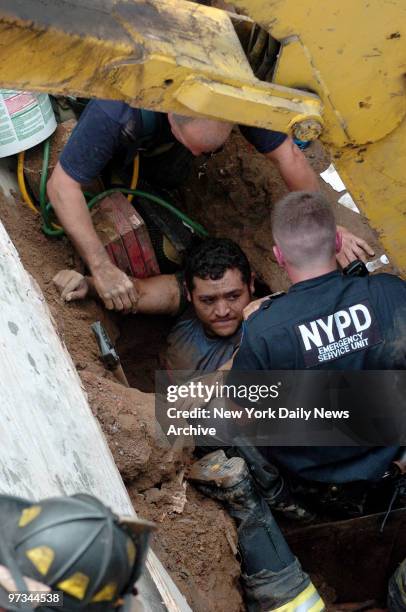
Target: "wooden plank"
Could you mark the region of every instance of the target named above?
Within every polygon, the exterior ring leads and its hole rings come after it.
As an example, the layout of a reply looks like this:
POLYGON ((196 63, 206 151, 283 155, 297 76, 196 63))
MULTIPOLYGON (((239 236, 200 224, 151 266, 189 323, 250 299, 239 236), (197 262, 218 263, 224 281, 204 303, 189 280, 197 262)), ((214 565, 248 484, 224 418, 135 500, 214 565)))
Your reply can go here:
MULTIPOLYGON (((1 407, 0 434, 1 445, 0 492, 36 499, 57 495, 85 492, 95 495, 119 514, 135 515, 133 507, 98 423, 92 414, 84 391, 70 356, 58 336, 44 297, 36 283, 23 268, 17 252, 1 222, 0 225, 0 403, 1 407)), ((149 574, 140 581, 140 591, 150 611, 190 612, 189 606, 155 555, 151 551, 147 563, 149 574)))

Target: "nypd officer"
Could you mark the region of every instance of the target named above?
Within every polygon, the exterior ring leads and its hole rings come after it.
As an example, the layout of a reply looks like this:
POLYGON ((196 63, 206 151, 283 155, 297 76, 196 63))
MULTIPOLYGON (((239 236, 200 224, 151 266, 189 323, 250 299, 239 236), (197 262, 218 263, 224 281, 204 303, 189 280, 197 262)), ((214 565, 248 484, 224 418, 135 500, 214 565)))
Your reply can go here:
POLYGON ((250 317, 245 331, 244 340, 234 364, 235 370, 256 369, 302 369, 313 368, 358 370, 363 369, 404 369, 406 364, 406 344, 399 341, 406 322, 406 282, 393 275, 383 274, 361 277, 343 274, 338 270, 335 255, 341 248, 342 236, 336 225, 332 211, 326 199, 320 193, 294 192, 275 204, 272 216, 272 226, 275 245, 273 251, 278 264, 285 269, 292 283, 290 290, 276 299, 263 301, 254 315, 250 317), (350 348, 353 343, 339 342, 345 338, 351 338, 362 330, 361 344, 350 348))
MULTIPOLYGON (((406 282, 393 275, 379 274, 370 277, 343 275, 337 268, 335 255, 341 246, 341 238, 328 203, 320 193, 295 192, 280 201, 274 206, 272 222, 274 241, 274 254, 280 266, 285 269, 292 283, 289 293, 263 301, 251 315, 245 323, 242 341, 232 367, 231 377, 248 370, 297 370, 314 369, 339 370, 406 370, 406 282)), ((406 473, 404 449, 397 446, 383 447, 304 447, 260 447, 269 462, 278 466, 302 501, 310 503, 315 511, 322 508, 344 517, 350 508, 350 515, 362 514, 371 502, 368 496, 375 494, 380 501, 381 483, 392 469, 406 473)), ((390 582, 389 610, 406 610, 406 596, 402 586, 406 581, 405 561, 390 582)))
MULTIPOLYGON (((385 274, 360 277, 343 275, 337 268, 335 254, 341 245, 341 239, 328 203, 320 193, 295 192, 275 204, 273 212, 272 225, 275 244, 273 248, 276 259, 289 275, 292 285, 288 293, 272 300, 264 301, 246 323, 242 343, 233 363, 233 372, 248 370, 299 370, 308 369, 366 370, 406 369, 406 344, 403 339, 406 328, 406 282, 393 275, 385 274)), ((278 449, 268 449, 270 455, 288 470, 305 479, 326 482, 343 483, 356 480, 371 480, 381 477, 400 450, 396 447, 372 448, 367 452, 364 448, 291 447, 278 449)))

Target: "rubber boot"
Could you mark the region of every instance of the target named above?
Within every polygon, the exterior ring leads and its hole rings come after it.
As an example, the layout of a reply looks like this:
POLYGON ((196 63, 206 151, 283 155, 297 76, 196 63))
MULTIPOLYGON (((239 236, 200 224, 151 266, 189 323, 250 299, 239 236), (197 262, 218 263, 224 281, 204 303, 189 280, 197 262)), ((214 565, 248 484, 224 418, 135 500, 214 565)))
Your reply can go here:
POLYGON ((238 440, 242 443, 226 452, 227 456, 234 455, 242 457, 246 462, 256 487, 269 506, 272 511, 292 521, 303 523, 308 523, 315 519, 315 515, 293 497, 289 485, 282 476, 276 466, 268 462, 255 446, 250 445, 244 437, 240 436, 238 440))
POLYGON ((320 612, 325 609, 324 604, 307 574, 303 571, 299 562, 290 549, 266 502, 257 492, 244 459, 237 457, 228 458, 221 449, 210 454, 193 464, 189 477, 203 493, 224 503, 231 516, 237 520, 238 530, 238 543, 242 561, 242 579, 249 612, 294 612, 300 608, 300 612, 320 612))

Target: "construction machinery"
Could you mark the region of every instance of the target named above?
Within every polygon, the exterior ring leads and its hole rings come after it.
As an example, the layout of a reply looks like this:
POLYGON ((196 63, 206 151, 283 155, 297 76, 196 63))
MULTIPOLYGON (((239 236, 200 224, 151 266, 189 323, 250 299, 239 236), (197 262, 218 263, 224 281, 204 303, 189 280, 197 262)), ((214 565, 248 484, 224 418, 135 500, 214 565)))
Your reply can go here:
POLYGON ((302 140, 321 139, 331 152, 333 160, 353 197, 379 235, 385 249, 402 274, 406 273, 406 249, 402 248, 406 229, 406 180, 403 172, 406 161, 406 26, 406 4, 401 0, 344 0, 326 5, 317 0, 234 0, 233 4, 244 12, 247 17, 182 0, 64 0, 58 2, 31 0, 2 0, 0 11, 0 86, 36 91, 124 100, 133 106, 210 117, 289 132, 302 140), (270 83, 255 77, 232 22, 252 23, 251 19, 272 35, 270 83))

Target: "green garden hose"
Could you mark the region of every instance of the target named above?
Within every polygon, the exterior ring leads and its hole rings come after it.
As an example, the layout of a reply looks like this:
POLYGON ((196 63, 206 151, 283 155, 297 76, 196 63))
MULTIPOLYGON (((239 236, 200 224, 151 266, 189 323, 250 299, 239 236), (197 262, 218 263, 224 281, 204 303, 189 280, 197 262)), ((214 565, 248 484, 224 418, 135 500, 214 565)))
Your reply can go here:
MULTIPOLYGON (((207 237, 208 233, 203 226, 189 218, 187 215, 165 200, 157 196, 137 189, 133 190, 124 188, 114 188, 102 192, 94 197, 92 194, 84 193, 85 197, 91 198, 87 202, 87 206, 89 211, 100 201, 107 196, 119 192, 128 195, 128 194, 142 197, 156 203, 172 212, 201 237, 207 237)), ((57 237, 65 234, 63 228, 57 226, 51 221, 52 207, 51 203, 46 201, 46 189, 50 149, 50 139, 44 142, 44 152, 40 188, 40 207, 44 222, 42 228, 43 232, 48 236, 57 237)))

